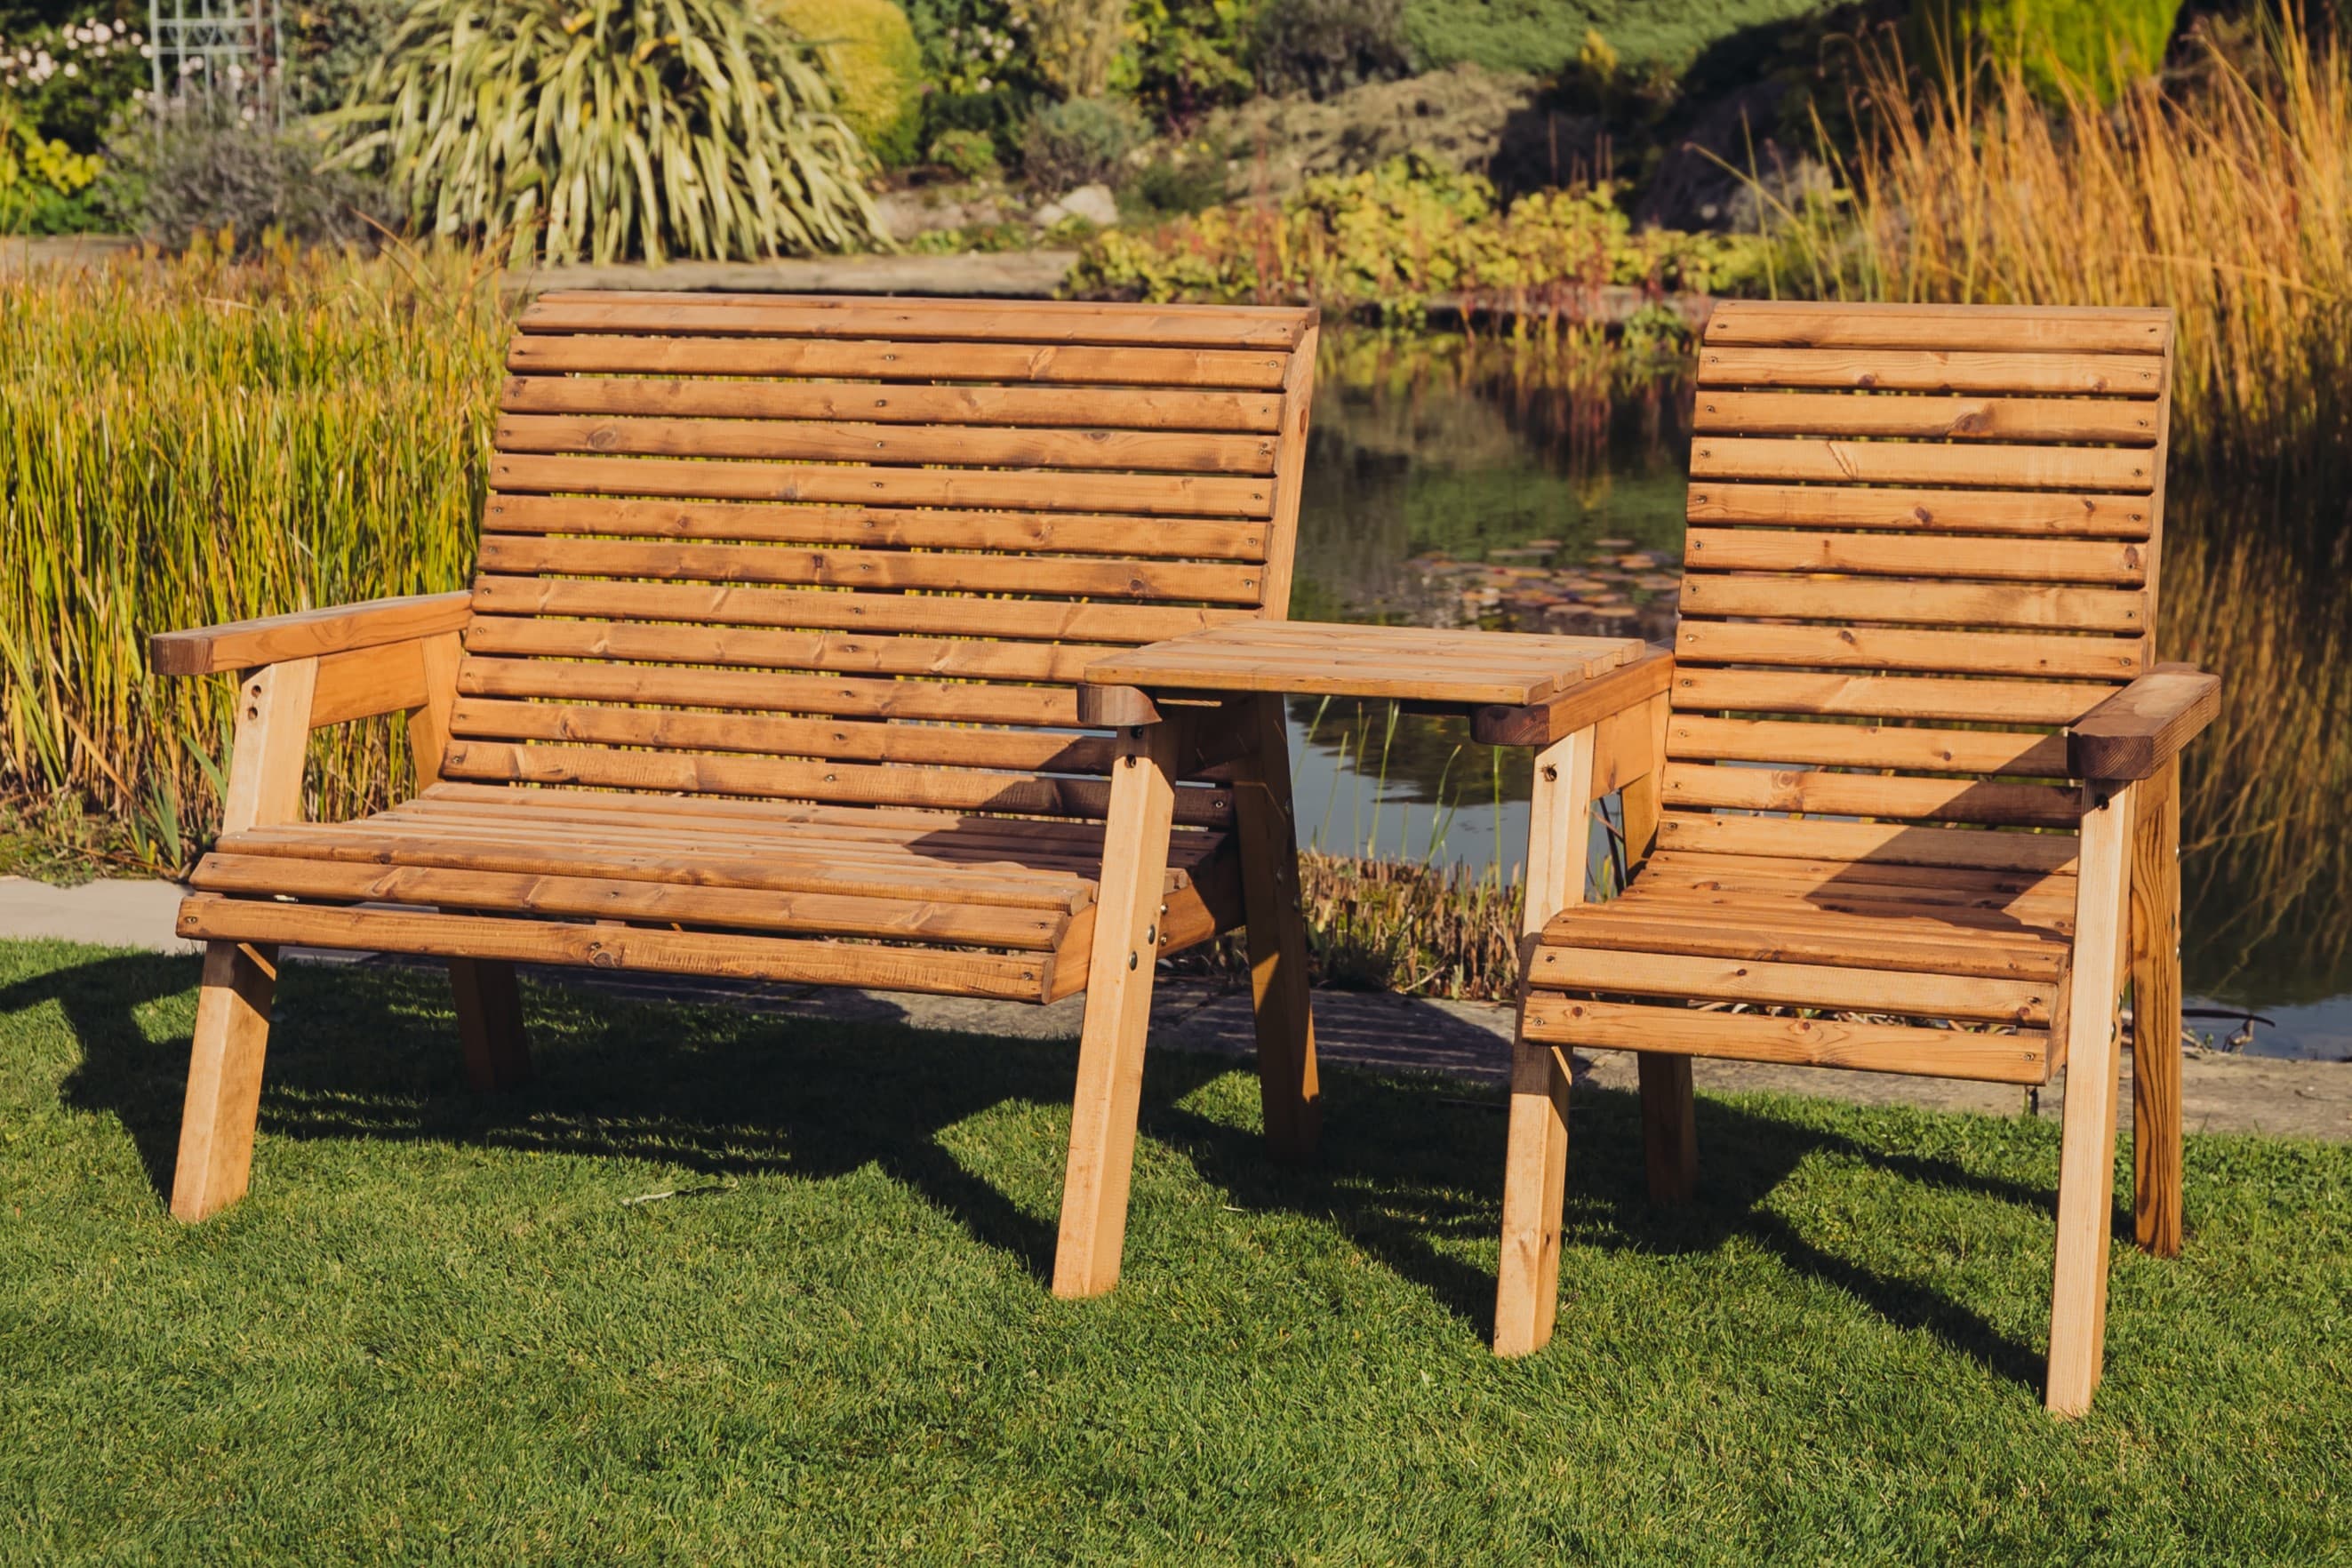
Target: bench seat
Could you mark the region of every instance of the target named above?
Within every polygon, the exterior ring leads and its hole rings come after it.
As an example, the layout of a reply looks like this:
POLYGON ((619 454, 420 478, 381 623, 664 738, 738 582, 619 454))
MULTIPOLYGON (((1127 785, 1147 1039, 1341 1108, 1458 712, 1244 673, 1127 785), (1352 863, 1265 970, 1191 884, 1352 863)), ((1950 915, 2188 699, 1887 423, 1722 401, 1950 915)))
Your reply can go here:
MULTIPOLYGON (((1051 1001, 1082 988, 1091 948, 1104 832, 1099 822, 971 816, 912 810, 441 783, 388 811, 341 824, 282 823, 227 834, 197 868, 178 923, 183 936, 853 984, 1051 1001)), ((1238 920, 1238 885, 1228 834, 1179 828, 1171 837, 1163 952, 1192 944, 1238 920)))

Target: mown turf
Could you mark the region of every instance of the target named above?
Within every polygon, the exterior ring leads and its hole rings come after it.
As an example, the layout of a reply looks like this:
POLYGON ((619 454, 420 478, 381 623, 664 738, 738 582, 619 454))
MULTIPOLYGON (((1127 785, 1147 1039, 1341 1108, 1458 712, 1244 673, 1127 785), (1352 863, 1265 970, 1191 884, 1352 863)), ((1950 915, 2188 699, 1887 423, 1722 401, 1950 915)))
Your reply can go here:
POLYGON ((1253 1080, 1230 1060, 1162 1053, 1149 1075, 1125 1281, 1105 1300, 1066 1305, 1046 1293, 1073 1048, 533 994, 540 1083, 503 1100, 466 1093, 441 988, 431 975, 292 970, 282 992, 252 1197, 193 1230, 163 1215, 195 977, 194 962, 20 942, 0 945, 0 1550, 7 1562, 520 1562, 2320 1563, 2352 1558, 2352 1150, 2218 1137, 2190 1141, 2189 1252, 2169 1265, 2116 1251, 2107 1380, 2091 1419, 2058 1426, 2038 1409, 2056 1132, 2039 1124, 1761 1099, 1701 1101, 1705 1199, 1667 1214, 1641 1198, 1633 1106, 1594 1093, 1577 1114, 1561 1333, 1547 1353, 1506 1364, 1486 1353, 1504 1121, 1485 1093, 1456 1084, 1332 1074, 1325 1159, 1304 1173, 1260 1158, 1253 1080))

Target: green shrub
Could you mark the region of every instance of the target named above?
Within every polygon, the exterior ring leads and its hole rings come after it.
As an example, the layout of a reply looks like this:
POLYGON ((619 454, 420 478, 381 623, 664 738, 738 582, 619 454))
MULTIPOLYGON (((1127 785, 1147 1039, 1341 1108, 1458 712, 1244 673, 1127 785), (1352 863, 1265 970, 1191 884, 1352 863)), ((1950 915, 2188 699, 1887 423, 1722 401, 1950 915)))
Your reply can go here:
POLYGON ((1114 63, 1129 40, 1129 0, 1006 0, 1009 13, 1025 37, 1029 53, 1040 76, 1062 98, 1073 100, 1100 97, 1109 89, 1114 63))
POLYGON ((981 179, 995 174, 998 168, 993 139, 977 131, 950 129, 941 132, 932 140, 929 153, 930 161, 968 179, 981 179))
POLYGON ((325 149, 315 134, 302 132, 272 132, 226 116, 175 116, 159 132, 142 123, 126 129, 114 144, 114 160, 102 183, 100 204, 110 226, 177 250, 200 234, 226 236, 247 254, 272 237, 311 244, 373 243, 396 216, 382 185, 347 171, 319 168, 325 149))
POLYGON ((305 116, 332 111, 341 105, 380 54, 383 42, 408 7, 408 0, 305 0, 285 7, 282 13, 284 59, 279 83, 285 107, 292 114, 305 116))
POLYGON ((1134 0, 1129 12, 1134 40, 1113 80, 1145 102, 1162 124, 1188 127, 1209 110, 1246 99, 1255 84, 1248 61, 1260 0, 1134 0))
POLYGON ((1144 142, 1147 132, 1134 112, 1126 106, 1103 99, 1074 99, 1041 109, 1024 127, 1021 143, 1023 174, 1034 189, 1051 194, 1097 182, 1114 182, 1129 154, 1144 142))
POLYGON ((913 162, 918 153, 924 69, 922 54, 904 13, 889 0, 766 0, 779 16, 816 51, 839 86, 837 110, 881 163, 896 168, 913 162))
POLYGON ((348 135, 339 165, 382 172, 418 228, 439 237, 510 237, 511 258, 564 262, 683 255, 720 259, 858 248, 876 242, 881 226, 861 183, 869 158, 856 135, 834 111, 833 88, 802 40, 771 16, 723 0, 667 0, 659 10, 613 0, 416 0, 342 111, 330 118, 348 135))
POLYGON ((1076 291, 1160 300, 1310 301, 1342 310, 1372 306, 1390 318, 1412 319, 1440 293, 1538 316, 1575 315, 1592 291, 1610 284, 1713 293, 1752 285, 1765 261, 1762 242, 1751 237, 1633 229, 1612 186, 1533 192, 1498 211, 1494 186, 1482 176, 1454 173, 1418 158, 1399 158, 1368 173, 1313 178, 1280 207, 1244 204, 1220 207, 1144 234, 1113 230, 1097 237, 1083 254, 1071 280, 1076 291))
POLYGON ((1635 5, 1618 0, 1404 0, 1403 36, 1416 68, 1423 70, 1467 60, 1490 69, 1552 75, 1576 57, 1588 32, 1598 32, 1637 76, 1659 67, 1676 74, 1706 51, 1723 45, 1748 54, 1758 31, 1832 10, 1845 0, 1645 0, 1635 5))
POLYGON ((98 6, 76 4, 68 17, 31 26, 13 26, 0 43, 0 98, 45 141, 59 141, 76 153, 100 152, 110 124, 150 83, 151 68, 142 57, 144 5, 133 9, 122 0, 105 0, 98 6))
POLYGON ((1923 63, 1943 63, 1982 56, 2019 64, 2039 96, 2055 101, 2069 86, 2086 87, 2108 103, 2123 81, 2151 74, 2162 61, 2182 0, 1919 0, 1913 12, 1914 54, 1923 63))
POLYGON ((43 136, 27 117, 6 99, 0 99, 0 232, 44 234, 78 231, 90 226, 92 188, 104 164, 96 154, 75 152, 61 140, 43 136))
POLYGON ((1268 0, 1257 19, 1253 44, 1257 82, 1268 93, 1308 92, 1319 99, 1367 81, 1391 79, 1410 73, 1402 0, 1268 0))

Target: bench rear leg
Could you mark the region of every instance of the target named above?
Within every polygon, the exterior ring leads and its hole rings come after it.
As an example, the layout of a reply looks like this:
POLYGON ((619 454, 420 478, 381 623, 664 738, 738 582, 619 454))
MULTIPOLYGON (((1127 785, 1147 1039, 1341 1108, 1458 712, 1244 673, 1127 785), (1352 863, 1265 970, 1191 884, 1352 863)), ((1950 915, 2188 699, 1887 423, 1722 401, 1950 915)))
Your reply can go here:
POLYGON ((1234 764, 1234 806, 1241 859, 1258 1069, 1268 1152, 1277 1161, 1301 1162, 1312 1154, 1319 1139, 1321 1110, 1311 1011, 1307 941, 1303 915, 1285 715, 1279 695, 1250 699, 1245 718, 1247 750, 1234 764))
POLYGON ((532 1071, 514 964, 506 961, 451 959, 448 965, 468 1082, 477 1092, 492 1092, 518 1088, 530 1081, 532 1071))
POLYGON ((2141 788, 2131 868, 2131 983, 2135 1019, 2133 1053, 2134 1099, 2135 1231, 2137 1246, 2157 1257, 2176 1258, 2181 1249, 2183 1225, 2181 1089, 2181 975, 2179 961, 2179 762, 2176 757, 2141 788))
POLYGON ((277 966, 276 948, 215 941, 206 946, 171 1204, 173 1216, 185 1222, 200 1221, 236 1202, 247 1190, 277 966))
POLYGON ((1123 731, 1114 765, 1101 879, 1098 887, 1053 1289, 1056 1297, 1076 1298, 1102 1294, 1116 1285, 1120 1267, 1173 809, 1173 773, 1181 735, 1178 722, 1164 721, 1123 731))

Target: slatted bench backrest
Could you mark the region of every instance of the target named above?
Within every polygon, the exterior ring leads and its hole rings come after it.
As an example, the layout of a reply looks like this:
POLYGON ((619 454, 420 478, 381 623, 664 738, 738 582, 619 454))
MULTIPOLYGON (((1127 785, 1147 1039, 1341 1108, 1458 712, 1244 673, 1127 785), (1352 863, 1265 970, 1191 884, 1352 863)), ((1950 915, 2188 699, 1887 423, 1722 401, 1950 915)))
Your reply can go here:
POLYGON ((2076 825, 2082 793, 2068 786, 2063 727, 2152 665, 2169 383, 2172 319, 2165 310, 1726 302, 1716 309, 1700 347, 1677 665, 1671 701, 1662 847, 2042 871, 2071 864, 2075 836, 1954 829, 2076 825))
MULTIPOLYGON (((1082 816, 1103 815, 1111 742, 1076 730, 1076 678, 1107 650, 1286 610, 1316 340, 1315 312, 1301 310, 556 292, 527 308, 508 357, 476 589, 443 777, 1082 816)), ((1230 807, 1221 791, 1183 791, 1179 819, 1217 822, 1230 807)))

